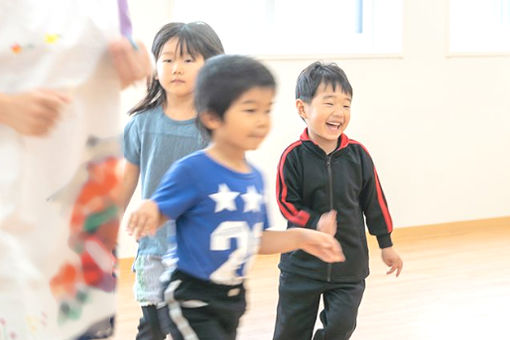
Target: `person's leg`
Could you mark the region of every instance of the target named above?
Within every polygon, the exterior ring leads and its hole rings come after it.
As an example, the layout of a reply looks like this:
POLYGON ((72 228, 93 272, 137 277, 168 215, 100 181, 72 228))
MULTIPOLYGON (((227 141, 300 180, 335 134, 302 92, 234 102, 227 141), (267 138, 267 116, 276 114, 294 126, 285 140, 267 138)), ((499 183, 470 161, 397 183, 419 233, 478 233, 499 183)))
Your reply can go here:
POLYGON ((280 273, 279 296, 276 321, 273 340, 310 340, 311 338, 317 314, 319 303, 319 299, 323 289, 324 283, 319 281, 313 280, 300 275, 286 272, 280 273))
POLYGON ((246 308, 245 291, 243 285, 233 286, 218 285, 191 277, 177 270, 172 276, 172 280, 165 291, 166 310, 160 309, 160 323, 165 334, 171 334, 173 340, 235 340, 239 320, 246 308))
POLYGON ((81 335, 73 339, 81 340, 102 339, 109 339, 113 336, 115 323, 115 317, 113 316, 104 319, 93 324, 81 335))
POLYGON ((166 336, 162 331, 159 322, 158 314, 156 306, 152 305, 142 307, 142 313, 143 315, 139 322, 138 328, 138 332, 136 336, 136 340, 164 340, 166 336))
POLYGON ((244 286, 238 287, 223 291, 222 295, 216 295, 215 299, 211 302, 210 307, 211 307, 210 312, 219 316, 219 323, 225 333, 224 340, 235 340, 240 319, 246 310, 246 291, 244 286))
POLYGON ((212 314, 205 309, 208 307, 190 308, 183 308, 177 303, 170 303, 169 306, 160 310, 160 322, 165 333, 170 334, 173 340, 225 340, 229 339, 228 335, 221 326, 216 315, 212 314))
POLYGON ((365 287, 365 280, 353 283, 344 283, 334 284, 334 287, 324 292, 323 296, 324 304, 324 309, 320 314, 320 318, 324 328, 316 331, 313 340, 348 340, 351 336, 356 326, 356 322, 358 310, 363 294, 365 287))
POLYGON ((156 305, 162 303, 162 285, 160 281, 160 277, 166 268, 162 263, 161 257, 151 255, 139 254, 136 259, 132 269, 135 271, 135 283, 134 287, 135 297, 142 306, 142 316, 139 321, 138 333, 135 340, 160 340, 166 338, 162 332, 157 315, 157 310, 156 305))
POLYGON ((144 318, 143 316, 139 319, 139 323, 137 327, 137 331, 136 338, 134 339, 138 340, 151 339, 152 337, 152 332, 151 328, 148 323, 144 318))

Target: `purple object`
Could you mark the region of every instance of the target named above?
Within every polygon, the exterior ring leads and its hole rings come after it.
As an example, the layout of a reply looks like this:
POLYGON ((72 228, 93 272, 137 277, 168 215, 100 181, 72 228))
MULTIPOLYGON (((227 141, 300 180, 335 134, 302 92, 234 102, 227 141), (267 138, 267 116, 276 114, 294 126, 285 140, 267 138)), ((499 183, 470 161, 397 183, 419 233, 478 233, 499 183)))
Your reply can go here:
POLYGON ((127 38, 130 42, 134 49, 137 50, 138 48, 137 44, 136 44, 132 38, 132 25, 131 20, 129 15, 129 11, 128 7, 127 0, 118 0, 119 17, 121 34, 127 38))
POLYGON ((119 15, 120 23, 120 28, 121 34, 127 38, 131 43, 135 49, 137 49, 137 45, 135 43, 132 39, 132 25, 131 20, 129 15, 129 11, 128 7, 127 0, 118 0, 119 15))

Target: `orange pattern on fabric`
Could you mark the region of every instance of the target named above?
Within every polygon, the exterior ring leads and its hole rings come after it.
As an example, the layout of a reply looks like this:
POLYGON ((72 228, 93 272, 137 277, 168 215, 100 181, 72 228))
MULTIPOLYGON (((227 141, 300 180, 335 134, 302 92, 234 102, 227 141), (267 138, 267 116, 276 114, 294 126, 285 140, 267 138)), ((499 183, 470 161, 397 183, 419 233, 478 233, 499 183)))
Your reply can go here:
POLYGON ((60 269, 56 276, 51 279, 50 284, 51 289, 54 296, 61 296, 69 294, 74 296, 75 290, 75 284, 78 280, 78 270, 73 265, 69 264, 64 264, 60 269))
POLYGON ((11 50, 16 54, 20 53, 22 51, 22 47, 18 44, 15 44, 11 45, 11 50))
POLYGON ((119 212, 119 207, 121 176, 121 163, 118 158, 111 156, 98 161, 92 161, 86 165, 88 177, 85 183, 81 183, 81 189, 74 203, 70 220, 70 233, 68 241, 70 248, 78 254, 80 258, 79 263, 67 263, 62 266, 56 276, 51 280, 50 284, 53 294, 61 302, 60 313, 61 321, 80 318, 83 303, 87 303, 89 286, 108 292, 115 290, 116 280, 114 272, 116 261, 114 254, 120 221, 119 212))
POLYGON ((75 207, 72 214, 71 221, 72 230, 80 230, 85 219, 89 214, 103 210, 107 204, 118 200, 118 193, 115 189, 120 183, 120 179, 116 173, 119 160, 112 157, 99 164, 92 163, 88 165, 89 180, 84 185, 75 203, 75 207))

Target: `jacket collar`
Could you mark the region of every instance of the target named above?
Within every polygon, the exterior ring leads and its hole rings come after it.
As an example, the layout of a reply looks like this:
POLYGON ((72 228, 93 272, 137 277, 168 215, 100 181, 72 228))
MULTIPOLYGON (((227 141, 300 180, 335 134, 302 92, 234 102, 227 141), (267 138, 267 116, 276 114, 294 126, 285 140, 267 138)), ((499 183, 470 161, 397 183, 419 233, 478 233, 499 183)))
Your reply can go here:
MULTIPOLYGON (((336 152, 346 147, 349 143, 349 138, 343 133, 339 136, 338 146, 332 153, 336 152)), ((309 142, 311 143, 322 151, 322 150, 318 144, 309 137, 308 128, 305 128, 300 137, 300 140, 304 142, 309 142)))

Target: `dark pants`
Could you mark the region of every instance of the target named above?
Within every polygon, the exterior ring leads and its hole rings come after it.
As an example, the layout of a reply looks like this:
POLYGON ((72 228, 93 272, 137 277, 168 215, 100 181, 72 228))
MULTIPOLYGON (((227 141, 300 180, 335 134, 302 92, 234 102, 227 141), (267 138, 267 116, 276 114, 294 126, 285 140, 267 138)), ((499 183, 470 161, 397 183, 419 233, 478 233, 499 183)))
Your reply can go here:
POLYGON ((113 316, 104 319, 90 326, 86 332, 80 336, 76 337, 75 340, 85 340, 100 339, 104 339, 109 337, 113 335, 115 322, 115 317, 113 316))
POLYGON ((165 291, 165 301, 168 307, 158 310, 163 333, 170 334, 174 340, 192 339, 197 340, 235 340, 240 317, 244 314, 246 308, 245 289, 242 284, 232 286, 215 284, 195 278, 176 269, 172 275, 171 279, 165 291))
POLYGON ((143 315, 139 322, 137 335, 135 340, 164 340, 166 336, 163 334, 158 317, 158 312, 155 305, 151 305, 142 307, 142 311, 143 315))
POLYGON ((357 313, 365 287, 365 281, 351 282, 346 283, 318 281, 297 274, 282 272, 280 276, 279 293, 279 300, 277 310, 277 318, 273 340, 311 340, 321 297, 323 298, 324 308, 319 315, 323 325, 323 329, 318 329, 313 336, 313 340, 346 340, 350 338, 356 326, 357 313))

